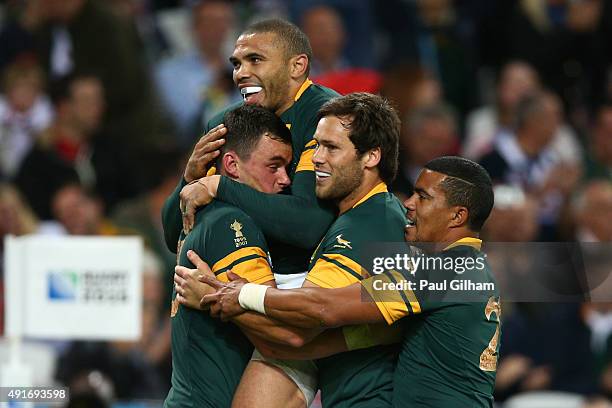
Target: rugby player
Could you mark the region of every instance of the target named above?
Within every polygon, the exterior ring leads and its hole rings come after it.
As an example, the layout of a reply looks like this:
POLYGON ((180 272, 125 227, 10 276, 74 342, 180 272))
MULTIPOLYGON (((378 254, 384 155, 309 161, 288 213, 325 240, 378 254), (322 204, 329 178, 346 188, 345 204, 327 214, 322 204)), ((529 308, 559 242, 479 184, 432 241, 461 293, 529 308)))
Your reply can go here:
MULTIPOLYGON (((243 372, 252 355, 253 347, 247 338, 233 325, 218 322, 195 309, 179 305, 180 295, 175 294, 171 311, 172 333, 172 360, 173 364, 172 387, 164 403, 164 407, 229 407, 243 372)), ((283 122, 273 113, 261 107, 243 105, 225 114, 224 120, 228 128, 227 139, 218 167, 223 175, 260 191, 268 193, 279 193, 291 183, 286 170, 292 159, 291 136, 283 122)), ((268 259, 268 249, 263 234, 251 218, 236 206, 220 201, 215 201, 197 213, 194 229, 182 239, 177 258, 179 265, 191 265, 186 255, 188 250, 195 250, 212 265, 212 271, 218 279, 227 281, 227 272, 231 268, 233 272, 252 282, 267 285, 274 285, 274 279, 268 259)), ((261 332, 254 334, 278 341, 279 331, 271 327, 261 327, 261 332)))
MULTIPOLYGON (((308 39, 296 26, 286 21, 273 19, 253 24, 240 35, 230 60, 234 66, 233 79, 245 97, 245 103, 263 106, 275 112, 292 132, 293 158, 289 175, 292 181, 290 194, 276 195, 263 193, 222 175, 215 180, 215 198, 234 205, 246 212, 262 230, 269 243, 274 265, 274 273, 278 287, 300 287, 304 279, 310 255, 335 218, 335 209, 316 199, 314 167, 311 160, 315 143, 312 139, 317 125, 317 113, 322 104, 338 94, 332 90, 312 83, 308 78, 312 53, 308 39)), ((204 175, 211 160, 219 154, 216 149, 224 142, 217 139, 226 133, 220 114, 207 125, 208 132, 196 145, 185 170, 184 177, 165 204, 162 217, 167 245, 174 251, 184 221, 189 231, 195 208, 206 203, 202 196, 209 192, 197 180, 204 175), (179 203, 181 197, 186 204, 182 212, 179 203)), ((243 377, 234 405, 280 407, 303 406, 306 397, 286 375, 288 368, 280 370, 258 360, 250 364, 243 377)), ((298 380, 298 382, 316 382, 316 378, 298 380)), ((306 369, 296 368, 298 372, 306 369)))
MULTIPOLYGON (((218 293, 203 297, 203 303, 213 302, 211 313, 221 313, 221 318, 234 318, 245 310, 254 310, 287 324, 308 328, 330 328, 353 324, 385 322, 391 324, 399 320, 405 327, 397 368, 394 377, 393 407, 469 408, 493 406, 493 393, 499 349, 501 308, 494 279, 485 260, 483 270, 474 265, 463 272, 462 279, 493 285, 493 289, 480 292, 475 299, 454 298, 443 300, 417 285, 414 291, 410 287, 388 291, 376 290, 379 285, 421 279, 441 283, 458 278, 454 271, 442 270, 417 271, 414 277, 410 272, 390 270, 348 286, 333 289, 309 288, 281 291, 245 283, 242 279, 225 285, 204 272, 208 269, 193 253, 190 258, 203 274, 201 280, 218 289, 218 293), (364 296, 370 296, 372 301, 364 300, 364 296)), ((438 255, 446 259, 483 258, 479 231, 490 213, 493 203, 493 195, 490 177, 480 165, 460 157, 442 157, 429 162, 416 180, 415 192, 405 203, 408 210, 407 240, 433 243, 438 249, 438 255)), ((279 346, 266 349, 265 344, 256 345, 263 354, 280 358, 308 358, 304 353, 279 346)), ((343 352, 354 342, 364 340, 346 337, 346 344, 329 341, 326 352, 343 352)))
MULTIPOLYGON (((328 101, 320 110, 318 126, 314 138, 317 144, 312 160, 316 173, 316 194, 318 198, 332 201, 336 204, 340 215, 327 232, 310 260, 309 270, 304 287, 338 288, 359 282, 369 276, 365 266, 364 249, 370 242, 402 242, 404 237, 405 211, 398 199, 387 190, 387 186, 395 177, 397 169, 400 122, 395 110, 381 97, 363 93, 355 93, 328 101)), ((307 365, 299 368, 308 372, 306 379, 318 375, 318 386, 321 390, 323 406, 368 407, 391 407, 392 381, 398 349, 393 345, 374 345, 366 350, 353 349, 349 352, 331 356, 325 353, 319 354, 316 350, 324 350, 331 343, 345 345, 344 334, 341 330, 319 336, 309 347, 315 351, 308 356, 316 359, 311 375, 307 365)), ((306 397, 306 404, 309 405, 316 390, 317 383, 305 383, 302 376, 295 374, 292 366, 274 362, 295 380, 306 397)), ((234 321, 248 333, 266 322, 266 318, 245 322, 240 314, 234 321)), ((304 333, 301 345, 320 332, 320 328, 314 328, 314 332, 304 333)), ((180 273, 177 282, 180 290, 189 275, 180 273)), ((254 344, 258 347, 264 343, 254 338, 254 344)), ((205 178, 199 181, 207 185, 211 178, 205 178)), ((276 344, 268 343, 264 346, 274 348, 276 344)))

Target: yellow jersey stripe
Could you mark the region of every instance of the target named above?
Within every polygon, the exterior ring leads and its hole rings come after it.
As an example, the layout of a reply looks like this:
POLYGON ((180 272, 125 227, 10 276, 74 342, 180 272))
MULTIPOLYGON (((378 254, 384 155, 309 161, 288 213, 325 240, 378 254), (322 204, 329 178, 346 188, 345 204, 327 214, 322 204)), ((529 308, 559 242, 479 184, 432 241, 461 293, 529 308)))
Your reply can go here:
POLYGON ((391 279, 385 275, 377 275, 362 281, 361 284, 372 299, 385 319, 386 322, 390 325, 401 318, 410 314, 411 312, 405 301, 402 298, 399 291, 393 290, 382 290, 382 283, 391 283, 391 279), (378 282, 378 285, 377 285, 373 282, 378 282))
POLYGON ((244 247, 229 254, 214 264, 211 269, 213 273, 217 273, 223 269, 227 268, 231 265, 236 263, 243 258, 250 257, 254 255, 267 259, 267 255, 261 248, 257 247, 244 247))
POLYGON ((387 185, 383 182, 382 182, 377 185, 371 190, 352 207, 353 208, 354 208, 358 206, 373 196, 373 195, 381 193, 388 192, 388 190, 387 185))
POLYGON ((457 246, 464 245, 473 247, 478 250, 480 250, 482 245, 482 240, 472 237, 466 237, 458 240, 446 247, 444 250, 448 250, 449 249, 457 246))
POLYGON ((310 79, 307 78, 306 80, 299 89, 294 99, 294 101, 298 101, 298 100, 302 95, 313 83, 310 79))
POLYGON ((296 172, 305 171, 314 171, 314 165, 312 161, 315 149, 309 148, 302 152, 300 159, 296 168, 296 172))
MULTIPOLYGON (((274 278, 272 271, 266 259, 258 257, 238 264, 231 268, 232 272, 246 279, 251 283, 261 284, 273 280, 274 278)), ((217 275, 217 279, 226 282, 230 281, 229 280, 227 275, 229 270, 226 270, 217 275)))
POLYGON ((338 288, 348 286, 360 281, 356 276, 348 272, 335 263, 329 262, 323 259, 318 259, 315 265, 309 272, 305 279, 316 285, 325 288, 338 288))
MULTIPOLYGON (((421 308, 419 303, 414 292, 409 288, 403 291, 399 291, 400 295, 407 306, 410 306, 410 310, 411 314, 416 314, 421 312, 421 308)), ((391 270, 388 272, 390 280, 394 283, 401 282, 405 280, 402 274, 395 270, 391 270)))

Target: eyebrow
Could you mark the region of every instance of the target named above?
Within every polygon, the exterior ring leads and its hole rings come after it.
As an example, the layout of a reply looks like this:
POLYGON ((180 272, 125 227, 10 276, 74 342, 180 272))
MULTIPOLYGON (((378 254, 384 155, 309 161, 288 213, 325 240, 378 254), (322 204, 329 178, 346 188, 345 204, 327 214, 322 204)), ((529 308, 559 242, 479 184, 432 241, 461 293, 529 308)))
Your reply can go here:
POLYGON ((414 190, 417 193, 426 195, 428 197, 432 197, 428 192, 423 189, 419 187, 415 187, 414 190))
POLYGON ((276 155, 269 159, 270 162, 280 161, 281 162, 287 161, 286 158, 280 155, 276 155))

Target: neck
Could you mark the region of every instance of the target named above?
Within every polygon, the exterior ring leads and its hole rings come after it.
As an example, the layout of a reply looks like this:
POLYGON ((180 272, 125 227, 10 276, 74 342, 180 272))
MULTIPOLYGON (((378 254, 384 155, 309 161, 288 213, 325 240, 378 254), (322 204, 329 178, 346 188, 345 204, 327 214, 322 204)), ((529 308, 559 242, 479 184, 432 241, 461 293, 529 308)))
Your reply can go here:
POLYGON ((84 135, 74 126, 70 125, 70 123, 64 121, 62 122, 58 122, 56 126, 57 136, 64 139, 77 143, 78 142, 83 142, 85 139, 84 135))
POLYGON ((342 199, 338 202, 339 214, 340 215, 348 211, 364 197, 375 187, 382 182, 378 174, 373 174, 367 170, 361 184, 352 192, 347 196, 342 199))
POLYGON ((441 239, 436 242, 434 246, 436 252, 440 252, 446 248, 450 245, 464 238, 479 238, 479 234, 466 228, 455 228, 448 231, 446 235, 441 239))
POLYGON ((275 111, 275 114, 278 116, 282 115, 286 111, 292 106, 295 102, 296 97, 302 86, 303 86, 307 79, 305 76, 304 78, 299 80, 295 80, 291 79, 289 83, 289 87, 287 95, 290 95, 282 106, 275 111))

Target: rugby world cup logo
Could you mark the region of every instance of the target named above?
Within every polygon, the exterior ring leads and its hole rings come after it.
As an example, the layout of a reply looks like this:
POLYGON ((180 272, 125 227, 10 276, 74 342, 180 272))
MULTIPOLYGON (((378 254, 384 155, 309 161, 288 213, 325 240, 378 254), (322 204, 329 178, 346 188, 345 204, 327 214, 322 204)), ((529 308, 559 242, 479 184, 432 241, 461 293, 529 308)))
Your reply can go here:
POLYGON ((79 278, 77 272, 63 270, 61 271, 48 271, 47 276, 48 296, 50 300, 57 301, 76 300, 78 283, 79 278))

